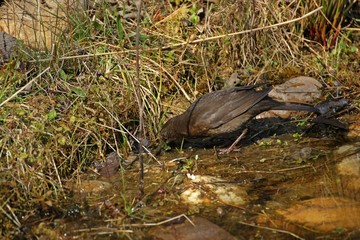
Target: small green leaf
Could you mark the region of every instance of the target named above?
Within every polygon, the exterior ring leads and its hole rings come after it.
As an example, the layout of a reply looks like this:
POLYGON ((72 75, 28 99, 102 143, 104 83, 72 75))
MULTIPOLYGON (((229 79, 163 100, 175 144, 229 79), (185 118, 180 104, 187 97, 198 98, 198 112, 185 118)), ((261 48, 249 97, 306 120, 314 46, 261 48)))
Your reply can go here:
POLYGON ((71 116, 70 119, 70 123, 74 123, 76 121, 76 117, 75 116, 71 116))
POLYGON ((62 132, 63 130, 64 129, 60 126, 61 127, 57 127, 54 129, 58 132, 62 132))
POLYGON ((17 109, 16 112, 19 116, 21 116, 25 115, 26 112, 25 111, 21 109, 17 109))
POLYGON ((30 127, 34 129, 35 131, 39 132, 43 132, 45 128, 44 124, 40 122, 34 121, 33 120, 30 127))
POLYGON ((164 151, 170 151, 172 149, 169 145, 165 144, 166 145, 162 145, 164 146, 162 147, 164 151))
POLYGON ((117 30, 119 42, 120 44, 123 41, 124 37, 124 33, 123 26, 121 21, 120 14, 118 14, 117 17, 116 21, 117 25, 117 30))
POLYGON ((69 80, 68 79, 68 75, 65 73, 66 72, 61 69, 59 72, 60 76, 61 79, 65 81, 69 80))
POLYGON ((149 39, 149 36, 145 34, 140 34, 140 36, 139 36, 141 41, 144 41, 149 39))
POLYGON ((350 47, 349 50, 351 53, 354 53, 358 51, 358 48, 357 47, 353 45, 353 46, 350 47))
POLYGON ((28 153, 24 152, 20 153, 20 157, 19 155, 20 159, 26 159, 28 157, 28 153))
POLYGON ((52 120, 56 118, 57 114, 55 110, 53 108, 47 115, 48 120, 52 120))
POLYGON ((66 137, 60 134, 58 134, 57 137, 57 142, 61 145, 65 145, 66 143, 66 137))
POLYGON ((293 136, 295 142, 298 142, 302 139, 302 135, 298 133, 294 133, 293 136))
POLYGON ((86 95, 82 88, 79 88, 73 87, 72 86, 71 91, 77 95, 77 96, 82 97, 86 97, 86 95))

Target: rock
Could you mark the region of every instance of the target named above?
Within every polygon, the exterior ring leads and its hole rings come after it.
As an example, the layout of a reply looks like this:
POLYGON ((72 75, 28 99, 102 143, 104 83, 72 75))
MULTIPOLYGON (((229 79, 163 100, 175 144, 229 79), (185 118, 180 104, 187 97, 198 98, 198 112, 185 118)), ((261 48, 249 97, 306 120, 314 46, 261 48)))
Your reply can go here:
POLYGON ((347 136, 346 136, 349 141, 360 141, 360 114, 354 114, 352 115, 346 116, 346 117, 345 121, 349 123, 348 131, 347 136))
POLYGON ((108 190, 112 187, 112 184, 108 182, 97 180, 84 180, 79 183, 75 184, 74 184, 73 188, 72 188, 74 192, 78 192, 82 194, 94 194, 102 192, 108 190))
POLYGON ((83 10, 87 8, 85 0, 74 0, 66 1, 62 0, 58 1, 42 1, 30 0, 26 1, 15 0, 11 1, 5 1, 0 7, 0 29, 5 32, 22 41, 27 45, 34 48, 39 49, 45 48, 50 49, 55 42, 67 25, 66 18, 71 11, 76 11, 83 10))
POLYGON ((338 164, 337 165, 337 170, 340 177, 341 190, 343 195, 346 196, 357 199, 359 199, 360 195, 360 160, 359 156, 360 148, 358 148, 358 152, 351 155, 345 158, 338 164))
POLYGON ((336 154, 338 158, 342 158, 356 153, 360 151, 360 144, 347 144, 339 147, 334 151, 334 154, 336 154))
POLYGON ((118 172, 120 165, 120 158, 117 154, 117 152, 113 151, 115 152, 112 152, 106 156, 105 162, 101 162, 97 161, 95 162, 95 166, 101 176, 109 178, 116 174, 118 172))
POLYGON ((223 204, 234 206, 241 206, 248 202, 248 196, 246 190, 238 184, 234 183, 228 183, 228 180, 218 178, 210 176, 201 176, 197 175, 192 177, 191 183, 194 183, 193 187, 189 188, 181 194, 181 199, 190 204, 209 204, 215 200, 223 204), (212 197, 213 199, 208 198, 212 197), (198 187, 196 186, 201 185, 198 187))
POLYGON ((205 240, 235 240, 236 238, 226 231, 215 224, 211 222, 206 219, 199 217, 194 217, 190 220, 195 224, 193 226, 189 221, 185 220, 185 221, 179 224, 174 224, 165 227, 161 226, 155 227, 149 231, 150 235, 155 239, 164 240, 200 240, 198 239, 205 240))
POLYGON ((298 150, 296 150, 292 153, 291 157, 294 159, 299 160, 308 160, 312 158, 313 156, 313 149, 310 147, 305 147, 298 150))
POLYGON ((18 40, 10 35, 4 32, 1 32, 0 30, 0 64, 4 63, 4 62, 8 61, 11 56, 15 51, 18 45, 18 40))
POLYGON ((335 231, 341 229, 347 230, 349 231, 359 229, 360 223, 360 202, 344 198, 336 197, 325 197, 323 198, 316 198, 304 201, 301 202, 287 209, 281 210, 277 210, 277 213, 283 217, 286 222, 292 224, 310 229, 314 231, 329 232, 335 231))
POLYGON ((269 96, 277 100, 286 102, 303 103, 311 103, 321 97, 321 88, 322 86, 320 82, 315 79, 311 77, 303 76, 299 77, 293 78, 289 80, 282 84, 274 86, 273 87, 272 91, 270 91, 269 96))
MULTIPOLYGON (((272 91, 269 92, 269 96, 274 99, 282 102, 303 103, 311 103, 321 97, 321 88, 322 86, 320 82, 313 78, 304 76, 293 78, 289 80, 282 84, 274 86, 273 87, 272 91)), ((288 118, 292 116, 294 112, 286 110, 273 110, 260 114, 257 118, 275 117, 288 118)))

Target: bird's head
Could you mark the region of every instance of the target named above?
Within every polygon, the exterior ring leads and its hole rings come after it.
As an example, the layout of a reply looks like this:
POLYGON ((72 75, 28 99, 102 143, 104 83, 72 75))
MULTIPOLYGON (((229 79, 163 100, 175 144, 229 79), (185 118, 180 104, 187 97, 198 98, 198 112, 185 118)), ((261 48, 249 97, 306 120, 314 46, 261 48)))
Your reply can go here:
POLYGON ((174 118, 172 118, 165 123, 160 132, 160 138, 165 142, 170 142, 177 139, 179 135, 178 131, 177 133, 176 119, 174 118))

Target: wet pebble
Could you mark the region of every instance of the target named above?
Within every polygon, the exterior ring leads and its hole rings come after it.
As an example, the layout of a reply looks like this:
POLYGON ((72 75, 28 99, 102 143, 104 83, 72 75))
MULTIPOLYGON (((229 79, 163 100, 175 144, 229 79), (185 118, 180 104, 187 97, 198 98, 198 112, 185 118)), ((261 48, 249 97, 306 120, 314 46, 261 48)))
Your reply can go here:
POLYGON ((312 156, 312 152, 313 152, 311 147, 305 147, 298 150, 297 150, 293 152, 291 157, 294 159, 299 160, 309 160, 312 156))
POLYGON ((218 202, 222 204, 230 205, 235 206, 240 206, 245 204, 248 200, 248 196, 244 186, 234 183, 229 183, 229 180, 208 176, 192 175, 190 179, 192 186, 185 191, 181 194, 181 199, 186 202, 190 204, 209 204, 214 202, 218 202))

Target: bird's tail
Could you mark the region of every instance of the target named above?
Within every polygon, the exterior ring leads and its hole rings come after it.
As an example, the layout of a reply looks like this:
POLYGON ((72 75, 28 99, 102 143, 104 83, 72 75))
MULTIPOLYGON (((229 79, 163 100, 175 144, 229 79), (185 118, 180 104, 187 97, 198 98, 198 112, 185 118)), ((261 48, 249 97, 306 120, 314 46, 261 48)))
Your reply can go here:
POLYGON ((314 119, 313 120, 314 123, 322 123, 344 129, 348 128, 347 124, 342 122, 335 118, 334 114, 340 109, 350 104, 347 101, 343 99, 338 99, 340 100, 333 100, 322 103, 315 106, 308 105, 302 104, 298 104, 288 103, 282 102, 282 104, 275 105, 272 109, 273 110, 281 110, 302 111, 313 112, 317 114, 318 116, 314 119))
POLYGON ((286 110, 303 111, 312 112, 316 113, 325 117, 330 117, 332 116, 340 110, 349 105, 350 105, 348 101, 345 99, 331 99, 333 100, 328 100, 320 103, 314 106, 306 104, 300 104, 281 102, 275 101, 279 104, 274 104, 274 106, 270 109, 275 110, 286 110))
POLYGON ((272 110, 284 110, 301 111, 305 111, 310 112, 319 113, 319 112, 318 108, 315 107, 310 105, 300 104, 288 103, 282 102, 282 104, 279 104, 273 107, 272 110))

